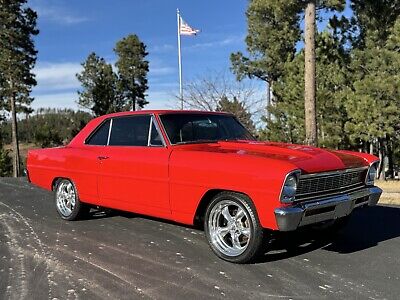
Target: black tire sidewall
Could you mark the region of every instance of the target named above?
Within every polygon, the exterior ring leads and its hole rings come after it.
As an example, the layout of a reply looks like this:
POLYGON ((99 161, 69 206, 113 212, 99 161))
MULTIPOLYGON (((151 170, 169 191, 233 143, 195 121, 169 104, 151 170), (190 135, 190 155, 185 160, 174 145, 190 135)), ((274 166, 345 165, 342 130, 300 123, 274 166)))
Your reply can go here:
POLYGON ((263 235, 263 229, 260 224, 254 205, 250 199, 246 196, 242 194, 231 192, 222 192, 214 197, 208 206, 206 212, 204 220, 204 228, 206 237, 210 247, 215 254, 222 259, 230 262, 239 263, 248 263, 252 261, 256 258, 260 251, 262 247, 263 235), (247 212, 246 213, 250 216, 250 223, 251 237, 248 245, 245 251, 241 254, 237 256, 228 256, 222 253, 212 244, 210 235, 209 230, 208 222, 211 210, 223 200, 228 200, 234 202, 247 212))

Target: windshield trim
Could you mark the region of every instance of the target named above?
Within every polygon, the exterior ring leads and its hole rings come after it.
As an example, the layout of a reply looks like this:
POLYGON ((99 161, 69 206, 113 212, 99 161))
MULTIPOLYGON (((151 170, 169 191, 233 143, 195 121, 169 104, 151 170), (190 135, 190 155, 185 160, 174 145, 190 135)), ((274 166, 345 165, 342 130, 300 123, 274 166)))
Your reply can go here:
POLYGON ((248 141, 257 141, 257 138, 240 122, 234 114, 225 112, 208 112, 200 111, 186 112, 186 111, 181 113, 179 112, 175 112, 171 113, 169 112, 163 113, 159 113, 158 115, 158 119, 162 128, 162 130, 170 146, 192 145, 194 144, 217 143, 223 141, 234 140, 232 139, 228 139, 208 140, 204 140, 190 141, 184 142, 172 143, 170 139, 167 131, 164 125, 162 118, 162 116, 166 115, 177 114, 175 115, 184 114, 193 114, 210 115, 214 115, 229 116, 235 119, 241 127, 245 129, 247 133, 251 136, 251 140, 248 141))

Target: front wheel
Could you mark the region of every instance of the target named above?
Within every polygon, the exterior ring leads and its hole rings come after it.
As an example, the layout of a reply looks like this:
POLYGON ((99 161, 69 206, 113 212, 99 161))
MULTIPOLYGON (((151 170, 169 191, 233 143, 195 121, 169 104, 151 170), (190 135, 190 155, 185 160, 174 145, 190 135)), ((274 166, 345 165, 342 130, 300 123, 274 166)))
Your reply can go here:
POLYGON ((55 192, 55 199, 56 209, 61 218, 65 220, 72 221, 81 218, 89 212, 90 207, 79 201, 77 190, 74 184, 70 180, 66 179, 62 179, 57 182, 55 192))
POLYGON ((246 263, 250 262, 256 258, 262 248, 264 232, 259 221, 253 204, 247 196, 241 194, 230 192, 222 192, 214 197, 207 209, 204 222, 205 233, 209 244, 214 253, 219 257, 227 261, 237 263, 246 263))

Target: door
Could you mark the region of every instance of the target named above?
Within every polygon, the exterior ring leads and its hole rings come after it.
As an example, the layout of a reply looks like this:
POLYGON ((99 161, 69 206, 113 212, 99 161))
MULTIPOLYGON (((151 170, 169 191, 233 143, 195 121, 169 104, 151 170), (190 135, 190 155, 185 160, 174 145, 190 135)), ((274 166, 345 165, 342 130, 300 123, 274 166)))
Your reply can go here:
POLYGON ((116 117, 111 120, 110 131, 107 146, 102 149, 102 153, 98 157, 99 168, 98 183, 98 190, 101 201, 107 203, 111 203, 114 208, 167 218, 170 214, 169 196, 168 165, 170 150, 165 146, 157 126, 151 115, 132 115, 130 116, 116 117))

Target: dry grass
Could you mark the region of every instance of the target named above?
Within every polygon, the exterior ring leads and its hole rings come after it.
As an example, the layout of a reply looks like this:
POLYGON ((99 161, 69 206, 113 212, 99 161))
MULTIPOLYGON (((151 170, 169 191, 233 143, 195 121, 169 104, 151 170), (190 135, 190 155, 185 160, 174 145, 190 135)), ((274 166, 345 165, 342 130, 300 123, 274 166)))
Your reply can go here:
POLYGON ((384 190, 384 192, 393 193, 400 193, 400 180, 390 180, 386 181, 382 180, 378 180, 377 182, 376 180, 376 185, 384 190))
POLYGON ((377 182, 376 180, 376 185, 382 189, 383 193, 379 202, 380 203, 385 204, 389 204, 400 205, 400 181, 398 180, 392 180, 388 181, 378 180, 377 182))
MULTIPOLYGON (((20 143, 19 148, 20 148, 20 152, 21 162, 25 165, 27 155, 29 150, 34 149, 40 148, 40 147, 33 143, 20 143)), ((8 149, 12 151, 12 145, 10 144, 4 146, 5 149, 8 149)))

